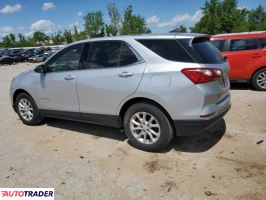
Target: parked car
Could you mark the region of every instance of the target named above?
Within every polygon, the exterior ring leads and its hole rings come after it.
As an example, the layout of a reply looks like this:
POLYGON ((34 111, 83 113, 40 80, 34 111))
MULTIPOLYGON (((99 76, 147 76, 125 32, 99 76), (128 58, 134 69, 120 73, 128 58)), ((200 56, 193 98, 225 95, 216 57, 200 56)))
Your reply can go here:
POLYGON ((222 53, 227 58, 230 65, 230 69, 229 74, 230 80, 238 80, 250 81, 254 87, 258 90, 266 91, 266 31, 264 32, 260 32, 238 33, 228 34, 216 35, 211 38, 212 42, 222 53))
POLYGON ((15 60, 15 62, 24 62, 28 59, 23 55, 25 54, 14 54, 10 56, 13 57, 15 60))
POLYGON ((12 105, 23 123, 30 125, 38 124, 46 117, 52 117, 75 120, 105 125, 124 129, 132 145, 140 149, 148 151, 158 151, 166 147, 171 140, 173 136, 185 136, 198 134, 208 129, 220 120, 230 108, 230 96, 228 72, 228 64, 221 56, 219 52, 209 41, 209 35, 193 34, 178 34, 176 35, 154 35, 126 36, 94 39, 77 42, 62 49, 33 70, 24 72, 13 79, 10 91, 12 105))
POLYGON ((12 57, 8 56, 4 56, 0 58, 0 64, 9 64, 10 65, 15 63, 17 61, 12 57))

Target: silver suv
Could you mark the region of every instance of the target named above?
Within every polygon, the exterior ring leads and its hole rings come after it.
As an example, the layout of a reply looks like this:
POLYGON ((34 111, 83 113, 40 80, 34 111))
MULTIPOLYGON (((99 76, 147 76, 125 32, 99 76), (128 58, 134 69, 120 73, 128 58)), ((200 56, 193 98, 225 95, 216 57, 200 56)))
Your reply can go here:
POLYGON ((39 123, 46 117, 52 117, 82 121, 120 128, 124 128, 130 142, 134 146, 145 151, 159 151, 166 147, 171 140, 173 136, 186 136, 201 133, 220 120, 230 108, 230 96, 228 74, 228 63, 223 59, 218 51, 209 41, 209 36, 200 34, 177 34, 175 35, 152 35, 126 36, 92 39, 70 44, 51 57, 43 64, 32 70, 22 73, 13 79, 10 92, 11 100, 13 106, 23 123, 30 125, 35 125, 39 123))

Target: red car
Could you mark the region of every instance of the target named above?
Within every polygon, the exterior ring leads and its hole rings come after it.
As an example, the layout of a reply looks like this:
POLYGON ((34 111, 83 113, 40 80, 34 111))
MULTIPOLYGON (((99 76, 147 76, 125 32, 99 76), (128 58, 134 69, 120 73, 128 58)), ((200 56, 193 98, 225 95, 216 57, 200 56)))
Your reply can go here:
POLYGON ((250 81, 255 88, 259 90, 266 91, 266 32, 259 32, 239 33, 216 35, 212 36, 211 40, 214 45, 218 48, 227 59, 230 65, 230 69, 229 74, 230 80, 241 80, 250 81))

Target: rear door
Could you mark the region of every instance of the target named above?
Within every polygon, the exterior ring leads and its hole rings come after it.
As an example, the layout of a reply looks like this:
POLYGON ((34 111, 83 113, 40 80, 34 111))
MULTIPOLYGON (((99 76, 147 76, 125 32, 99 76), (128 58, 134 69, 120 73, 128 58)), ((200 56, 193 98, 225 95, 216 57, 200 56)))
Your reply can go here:
POLYGON ((226 57, 227 56, 229 64, 230 64, 230 69, 229 73, 230 79, 234 80, 239 79, 246 79, 248 76, 250 69, 248 68, 252 68, 257 61, 257 60, 263 56, 263 52, 259 49, 258 48, 258 41, 255 37, 250 39, 231 39, 229 47, 229 51, 223 53, 226 57))
POLYGON ((124 42, 118 41, 98 41, 87 45, 87 50, 89 49, 87 55, 87 59, 83 62, 77 85, 78 96, 80 104, 80 111, 84 120, 91 121, 89 114, 93 114, 116 115, 117 109, 121 101, 133 93, 137 88, 140 82, 146 66, 145 62, 138 55, 129 45, 124 42))

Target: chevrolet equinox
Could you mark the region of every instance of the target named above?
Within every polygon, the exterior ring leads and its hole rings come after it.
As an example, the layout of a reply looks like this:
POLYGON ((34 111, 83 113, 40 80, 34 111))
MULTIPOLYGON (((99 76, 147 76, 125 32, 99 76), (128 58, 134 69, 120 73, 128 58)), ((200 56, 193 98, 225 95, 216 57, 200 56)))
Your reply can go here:
POLYGON ((230 85, 228 75, 228 64, 215 47, 210 42, 209 35, 195 34, 177 34, 173 35, 154 35, 122 36, 92 39, 76 42, 65 47, 33 70, 23 72, 13 79, 10 91, 11 101, 14 109, 24 124, 31 125, 39 124, 46 117, 51 117, 81 121, 115 127, 124 129, 131 144, 137 148, 147 151, 159 151, 166 147, 174 136, 189 136, 201 133, 209 128, 220 120, 230 108, 230 85))

